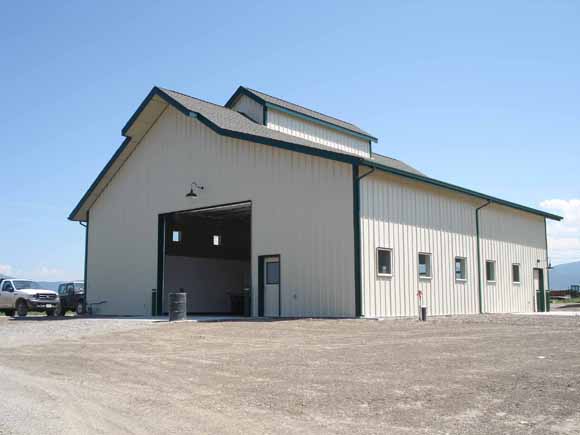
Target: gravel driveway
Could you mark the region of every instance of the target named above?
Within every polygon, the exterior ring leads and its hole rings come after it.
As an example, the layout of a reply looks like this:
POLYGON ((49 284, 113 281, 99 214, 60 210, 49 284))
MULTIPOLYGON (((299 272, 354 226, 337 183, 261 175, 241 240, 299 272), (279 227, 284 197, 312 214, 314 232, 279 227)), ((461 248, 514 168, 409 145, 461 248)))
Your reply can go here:
POLYGON ((580 317, 542 316, 476 316, 459 318, 443 318, 429 321, 299 320, 270 322, 156 323, 125 320, 81 319, 42 321, 12 321, 0 318, 0 337, 8 337, 8 344, 0 352, 0 381, 3 404, 0 408, 0 434, 200 433, 205 434, 375 434, 576 434, 580 433, 580 346, 577 338, 580 325, 580 317))
POLYGON ((2 316, 0 320, 0 350, 15 347, 47 344, 55 341, 76 339, 86 336, 94 337, 100 335, 114 334, 118 332, 152 326, 153 322, 148 320, 134 319, 100 318, 86 318, 70 316, 58 318, 51 318, 44 316, 32 316, 24 318, 13 318, 2 316))

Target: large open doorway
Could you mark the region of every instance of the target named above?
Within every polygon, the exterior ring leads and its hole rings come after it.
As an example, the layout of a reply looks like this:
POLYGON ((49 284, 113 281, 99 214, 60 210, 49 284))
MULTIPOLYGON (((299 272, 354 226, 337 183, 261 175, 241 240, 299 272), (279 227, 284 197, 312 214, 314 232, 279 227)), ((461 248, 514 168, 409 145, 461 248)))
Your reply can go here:
POLYGON ((160 217, 160 254, 160 289, 157 300, 160 306, 158 312, 167 312, 169 293, 183 289, 187 294, 187 310, 189 314, 226 315, 244 315, 244 294, 249 297, 247 290, 251 289, 251 203, 245 202, 166 214, 160 217))

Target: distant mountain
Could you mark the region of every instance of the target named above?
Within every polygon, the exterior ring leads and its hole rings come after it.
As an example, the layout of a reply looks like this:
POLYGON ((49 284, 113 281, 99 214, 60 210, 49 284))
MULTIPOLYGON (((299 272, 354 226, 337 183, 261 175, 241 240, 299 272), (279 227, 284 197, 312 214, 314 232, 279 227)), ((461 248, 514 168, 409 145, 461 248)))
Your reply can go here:
POLYGON ((550 272, 550 288, 556 290, 561 290, 568 289, 572 285, 580 285, 580 261, 574 262, 555 266, 550 272))

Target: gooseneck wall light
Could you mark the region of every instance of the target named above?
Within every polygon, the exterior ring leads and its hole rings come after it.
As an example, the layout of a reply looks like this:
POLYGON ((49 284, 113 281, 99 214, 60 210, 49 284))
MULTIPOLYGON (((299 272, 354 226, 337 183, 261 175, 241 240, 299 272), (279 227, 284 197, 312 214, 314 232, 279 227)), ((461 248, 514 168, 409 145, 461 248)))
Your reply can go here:
POLYGON ((204 187, 200 185, 195 182, 192 182, 190 188, 190 190, 185 196, 189 198, 193 198, 198 196, 198 194, 194 191, 199 191, 204 190, 204 187))

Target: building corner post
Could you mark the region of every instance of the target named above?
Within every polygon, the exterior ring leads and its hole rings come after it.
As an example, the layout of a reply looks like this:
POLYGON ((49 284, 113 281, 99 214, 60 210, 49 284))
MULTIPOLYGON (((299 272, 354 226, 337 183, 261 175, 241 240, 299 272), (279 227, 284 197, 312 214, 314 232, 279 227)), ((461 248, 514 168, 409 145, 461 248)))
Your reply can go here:
POLYGON ((490 199, 486 203, 476 208, 475 212, 476 228, 476 238, 477 260, 478 284, 478 291, 479 313, 483 315, 483 294, 482 283, 481 260, 480 238, 479 215, 479 211, 483 208, 491 204, 490 199))
POLYGON ((363 317, 362 300, 361 248, 360 203, 360 190, 361 180, 375 172, 376 168, 370 166, 370 170, 361 175, 360 174, 360 166, 358 162, 352 162, 353 184, 353 214, 354 236, 354 253, 355 291, 355 313, 356 317, 363 317))
POLYGON ((156 295, 157 299, 156 308, 156 315, 160 316, 163 312, 163 286, 164 268, 165 246, 165 216, 161 214, 158 217, 158 234, 157 241, 158 245, 157 249, 158 253, 157 264, 157 284, 156 295))
POLYGON ((362 298, 361 273, 360 238, 361 240, 360 229, 360 189, 359 166, 356 162, 352 164, 353 184, 353 218, 354 240, 354 268, 355 290, 355 317, 362 317, 362 298))
POLYGON ((85 247, 84 270, 84 277, 83 275, 84 283, 84 289, 83 308, 83 312, 86 313, 87 311, 88 287, 88 275, 87 271, 88 261, 89 237, 89 223, 90 219, 89 215, 90 209, 87 212, 87 218, 85 228, 85 247))

